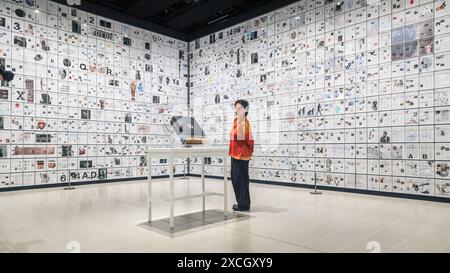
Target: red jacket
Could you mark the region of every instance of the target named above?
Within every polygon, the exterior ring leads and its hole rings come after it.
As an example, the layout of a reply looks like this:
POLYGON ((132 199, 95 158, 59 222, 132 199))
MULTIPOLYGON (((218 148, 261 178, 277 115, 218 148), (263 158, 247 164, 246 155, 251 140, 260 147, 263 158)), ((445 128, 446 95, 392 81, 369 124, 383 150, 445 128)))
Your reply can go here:
POLYGON ((250 160, 254 149, 254 141, 252 133, 250 124, 247 118, 238 125, 237 117, 234 118, 232 131, 231 129, 230 133, 230 137, 229 154, 232 158, 240 160, 250 160))

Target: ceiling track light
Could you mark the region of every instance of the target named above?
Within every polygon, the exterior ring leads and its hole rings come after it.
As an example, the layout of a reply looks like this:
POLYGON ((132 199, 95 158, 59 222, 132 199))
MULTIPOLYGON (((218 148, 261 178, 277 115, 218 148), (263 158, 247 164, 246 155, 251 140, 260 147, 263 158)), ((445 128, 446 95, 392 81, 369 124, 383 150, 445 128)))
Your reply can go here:
POLYGON ((225 14, 225 15, 218 18, 214 20, 207 23, 208 25, 213 24, 213 23, 223 19, 229 17, 229 14, 225 14))

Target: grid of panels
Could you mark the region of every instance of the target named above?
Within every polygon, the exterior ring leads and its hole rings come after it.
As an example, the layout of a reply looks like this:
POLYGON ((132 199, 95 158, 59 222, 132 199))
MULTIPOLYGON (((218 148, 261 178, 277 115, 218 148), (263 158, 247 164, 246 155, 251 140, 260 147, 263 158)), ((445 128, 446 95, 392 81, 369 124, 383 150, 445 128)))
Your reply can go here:
MULTIPOLYGON (((49 1, 44 0, 28 1, 17 0, 5 1, 0 2, 0 66, 17 74, 11 83, 1 82, 0 91, 0 187, 19 187, 43 184, 86 181, 138 177, 146 176, 146 152, 148 147, 172 144, 165 126, 172 115, 182 113, 186 106, 187 43, 49 1)), ((163 160, 153 162, 155 175, 167 174, 167 163, 163 160)), ((177 165, 177 172, 181 171, 184 165, 177 165)))
MULTIPOLYGON (((252 124, 255 140, 255 152, 250 171, 252 179, 273 181, 312 184, 316 173, 318 184, 338 187, 450 197, 450 11, 444 0, 387 0, 372 4, 359 0, 332 1, 328 0, 305 0, 194 41, 189 45, 192 50, 191 71, 193 112, 213 143, 228 143, 228 131, 231 127, 234 100, 244 98, 250 101, 249 118, 252 124)), ((222 171, 217 159, 212 159, 207 168, 208 174, 221 176, 222 171)), ((194 160, 190 172, 199 173, 199 165, 194 160)))

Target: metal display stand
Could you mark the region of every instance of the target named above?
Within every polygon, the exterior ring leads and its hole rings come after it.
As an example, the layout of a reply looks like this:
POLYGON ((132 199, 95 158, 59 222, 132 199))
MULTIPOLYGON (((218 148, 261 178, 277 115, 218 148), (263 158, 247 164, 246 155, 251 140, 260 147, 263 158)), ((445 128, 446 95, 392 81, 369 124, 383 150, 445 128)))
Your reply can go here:
POLYGON ((73 190, 77 188, 71 186, 71 176, 69 171, 69 186, 64 188, 64 190, 73 190))
POLYGON ((170 228, 174 230, 174 205, 175 201, 183 200, 202 197, 203 201, 203 216, 205 216, 205 200, 207 196, 215 195, 224 197, 224 218, 228 219, 228 192, 227 169, 228 148, 201 147, 195 148, 151 148, 148 152, 148 203, 149 207, 148 214, 148 222, 152 223, 152 203, 157 200, 152 197, 152 158, 167 158, 169 165, 169 189, 170 195, 169 200, 158 200, 159 201, 165 201, 170 203, 170 228), (174 182, 173 159, 177 157, 187 158, 188 157, 201 157, 202 163, 202 173, 201 177, 202 183, 202 193, 194 195, 190 195, 174 198, 174 182), (206 191, 205 184, 205 164, 204 157, 224 157, 224 192, 222 193, 210 192, 206 191))
POLYGON ((314 182, 315 180, 314 187, 314 191, 312 192, 310 192, 310 194, 319 195, 323 193, 318 191, 317 190, 317 180, 316 173, 314 173, 314 182))
POLYGON ((186 176, 186 163, 184 163, 183 166, 184 166, 183 173, 183 177, 179 178, 185 180, 190 178, 186 176))

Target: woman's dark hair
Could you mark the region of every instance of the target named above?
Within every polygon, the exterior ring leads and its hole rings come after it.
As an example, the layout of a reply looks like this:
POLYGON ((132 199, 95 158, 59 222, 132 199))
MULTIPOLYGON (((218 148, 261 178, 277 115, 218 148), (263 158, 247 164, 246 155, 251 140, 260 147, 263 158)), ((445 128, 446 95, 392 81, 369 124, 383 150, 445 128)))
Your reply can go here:
POLYGON ((244 107, 245 111, 245 116, 249 115, 248 114, 248 112, 249 102, 245 100, 242 99, 238 100, 234 103, 234 107, 235 106, 238 104, 242 105, 244 107))

